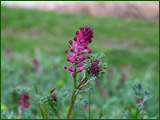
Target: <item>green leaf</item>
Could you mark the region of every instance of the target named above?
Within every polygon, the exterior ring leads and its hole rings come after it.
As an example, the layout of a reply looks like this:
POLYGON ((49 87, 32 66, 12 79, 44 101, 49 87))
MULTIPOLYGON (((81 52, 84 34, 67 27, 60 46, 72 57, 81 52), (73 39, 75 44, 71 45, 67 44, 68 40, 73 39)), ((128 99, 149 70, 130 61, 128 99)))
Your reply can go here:
POLYGON ((98 53, 96 53, 94 54, 93 55, 95 59, 98 57, 98 53))
POLYGON ((101 52, 100 56, 98 57, 100 58, 104 58, 105 56, 105 54, 101 52))
POLYGON ((155 114, 150 118, 153 119, 158 119, 159 115, 160 114, 155 114))
POLYGON ((74 104, 75 109, 78 105, 80 103, 76 100, 74 104))
POLYGON ((48 113, 49 116, 54 116, 56 114, 54 112, 50 111, 48 113))
POLYGON ((84 100, 83 103, 83 105, 88 105, 88 101, 86 100, 84 100))
POLYGON ((94 91, 93 88, 88 85, 87 87, 87 91, 90 93, 94 91))
POLYGON ((135 93, 137 98, 141 98, 142 94, 141 96, 141 88, 142 90, 141 84, 138 84, 134 86, 136 93, 135 93))
POLYGON ((143 102, 144 102, 151 98, 151 96, 149 92, 147 91, 145 91, 144 94, 143 102))
POLYGON ((27 93, 29 93, 31 89, 29 88, 23 88, 23 91, 27 93))
POLYGON ((22 92, 22 88, 19 86, 17 86, 15 90, 15 91, 20 92, 22 92))
POLYGON ((21 114, 22 119, 32 119, 33 117, 32 111, 28 109, 24 109, 23 112, 23 114, 21 114))
POLYGON ((142 86, 141 88, 141 84, 137 84, 139 85, 135 85, 135 88, 136 92, 141 92, 142 86))
POLYGON ((128 109, 126 110, 125 111, 122 118, 125 119, 127 119, 129 114, 129 110, 128 109))
POLYGON ((1 104, 1 111, 4 110, 8 109, 7 108, 7 106, 5 106, 2 102, 1 104))

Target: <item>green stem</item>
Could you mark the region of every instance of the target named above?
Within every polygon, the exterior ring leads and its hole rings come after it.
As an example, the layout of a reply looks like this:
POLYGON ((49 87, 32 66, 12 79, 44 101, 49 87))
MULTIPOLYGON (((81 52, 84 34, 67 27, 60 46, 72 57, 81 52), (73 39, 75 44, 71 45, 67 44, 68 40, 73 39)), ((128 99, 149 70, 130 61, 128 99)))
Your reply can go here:
POLYGON ((72 96, 70 101, 70 105, 69 109, 67 113, 66 119, 70 119, 70 115, 71 115, 74 104, 76 97, 75 93, 77 92, 73 89, 72 96))
POLYGON ((38 92, 35 82, 34 83, 34 88, 37 95, 38 93, 38 92))
POLYGON ((44 112, 43 116, 44 118, 44 113, 49 119, 49 116, 45 110, 43 110, 43 108, 38 104, 31 98, 30 98, 40 109, 42 113, 44 112))
POLYGON ((58 112, 54 106, 53 108, 58 118, 59 120, 60 118, 60 116, 59 116, 58 112))
POLYGON ((70 119, 70 118, 74 104, 74 103, 76 99, 76 95, 77 97, 76 92, 77 91, 75 91, 77 87, 77 83, 76 78, 77 78, 76 67, 74 67, 74 73, 73 77, 74 83, 74 87, 71 98, 70 103, 70 105, 69 109, 67 113, 66 119, 70 119))
MULTIPOLYGON (((34 81, 34 88, 37 95, 38 93, 37 87, 34 81)), ((43 119, 44 119, 44 115, 42 109, 40 107, 41 114, 43 119)), ((39 104, 38 104, 39 106, 41 105, 39 104)))
POLYGON ((138 117, 139 111, 137 107, 136 115, 136 119, 138 119, 138 117))
POLYGON ((74 87, 76 90, 77 85, 76 76, 77 78, 76 68, 75 66, 74 73, 73 79, 74 81, 74 87))
POLYGON ((102 105, 101 107, 99 119, 101 119, 102 115, 102 105))
POLYGON ((91 112, 90 107, 90 92, 88 93, 89 97, 89 120, 91 116, 91 115, 90 112, 91 114, 90 110, 91 112))
POLYGON ((87 78, 88 77, 84 76, 77 87, 78 90, 80 87, 84 82, 85 80, 86 82, 87 78))

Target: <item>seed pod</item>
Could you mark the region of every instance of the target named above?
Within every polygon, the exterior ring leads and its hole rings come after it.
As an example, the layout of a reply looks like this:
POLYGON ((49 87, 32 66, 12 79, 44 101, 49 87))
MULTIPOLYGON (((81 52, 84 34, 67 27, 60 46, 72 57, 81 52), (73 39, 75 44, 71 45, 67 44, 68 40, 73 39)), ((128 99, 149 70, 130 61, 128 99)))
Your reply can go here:
POLYGON ((50 92, 51 93, 57 88, 52 88, 50 92))

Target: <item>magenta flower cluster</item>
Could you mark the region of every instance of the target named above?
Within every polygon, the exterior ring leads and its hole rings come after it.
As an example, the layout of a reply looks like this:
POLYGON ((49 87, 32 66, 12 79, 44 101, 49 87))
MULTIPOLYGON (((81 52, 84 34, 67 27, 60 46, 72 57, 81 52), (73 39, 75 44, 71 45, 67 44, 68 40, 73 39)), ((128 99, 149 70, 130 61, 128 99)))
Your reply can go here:
POLYGON ((26 108, 28 108, 30 104, 29 102, 29 98, 30 98, 28 93, 24 92, 23 92, 20 97, 19 100, 19 104, 21 111, 21 113, 23 113, 23 109, 26 108))
POLYGON ((93 75, 99 73, 101 71, 101 67, 100 69, 99 64, 100 60, 98 59, 94 59, 96 60, 91 61, 91 66, 89 68, 89 74, 93 75))
MULTIPOLYGON (((84 66, 85 63, 84 60, 89 59, 90 59, 90 56, 82 55, 88 53, 92 53, 91 49, 87 47, 89 43, 93 42, 92 41, 93 35, 94 34, 93 29, 89 28, 91 27, 84 26, 86 27, 80 27, 80 32, 78 31, 75 32, 76 36, 74 38, 75 43, 74 44, 72 40, 69 41, 69 47, 71 52, 70 52, 67 50, 65 50, 65 53, 69 54, 67 55, 67 59, 66 60, 71 63, 77 68, 79 69, 76 72, 78 73, 83 71, 85 67, 84 66)), ((64 69, 67 69, 70 73, 72 77, 74 72, 74 71, 72 66, 68 67, 69 66, 64 65, 64 69)))

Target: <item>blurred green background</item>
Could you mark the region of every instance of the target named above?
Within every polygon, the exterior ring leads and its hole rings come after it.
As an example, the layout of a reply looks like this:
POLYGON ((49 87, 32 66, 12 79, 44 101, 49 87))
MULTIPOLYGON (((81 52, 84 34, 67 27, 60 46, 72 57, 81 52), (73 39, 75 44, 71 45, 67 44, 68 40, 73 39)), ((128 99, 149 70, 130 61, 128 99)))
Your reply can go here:
MULTIPOLYGON (((94 31, 94 36, 93 41, 89 46, 93 51, 93 53, 98 53, 103 52, 106 56, 103 61, 108 63, 107 73, 99 81, 101 88, 97 88, 95 83, 92 84, 95 91, 91 98, 92 102, 91 107, 92 113, 92 118, 98 118, 101 107, 103 105, 103 118, 121 118, 125 110, 128 109, 133 112, 134 117, 135 104, 136 98, 134 94, 133 85, 140 82, 145 90, 149 90, 153 97, 148 102, 145 106, 147 112, 151 114, 159 113, 159 24, 157 21, 151 20, 131 19, 118 17, 99 17, 86 14, 75 14, 63 13, 51 11, 47 11, 17 8, 11 8, 2 6, 1 9, 1 103, 5 105, 9 111, 13 111, 16 113, 18 110, 18 96, 14 91, 15 86, 23 86, 30 87, 32 96, 35 94, 33 83, 37 84, 39 92, 43 95, 48 94, 51 88, 56 87, 58 92, 63 87, 72 89, 73 85, 73 81, 69 74, 69 72, 63 69, 63 65, 70 65, 65 59, 67 57, 64 51, 68 48, 68 44, 69 40, 73 40, 76 31, 82 26, 90 26, 94 31), (35 73, 32 61, 33 59, 37 59, 39 63, 39 71, 35 73), (9 59, 6 55, 6 48, 9 48, 11 52, 11 56, 9 59), (107 97, 103 97, 101 93, 102 88, 107 91, 107 97), (123 72, 127 78, 125 83, 120 79, 123 72), (113 71, 111 78, 108 77, 109 71, 113 71)), ((78 108, 75 108, 72 118, 88 118, 88 111, 83 109, 82 105, 78 105, 78 108)), ((59 108, 60 113, 65 113, 66 110, 69 104, 69 97, 64 100, 67 102, 62 102, 59 108)), ((39 118, 40 114, 37 107, 31 103, 31 108, 34 112, 35 118, 39 118)), ((87 100, 87 94, 83 94, 85 100, 87 100)), ((44 105, 44 109, 51 109, 44 105)), ((61 96, 59 93, 57 96, 61 96)))

